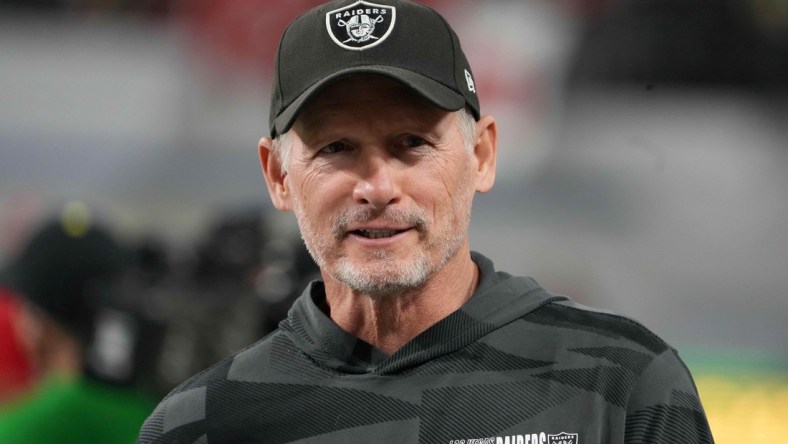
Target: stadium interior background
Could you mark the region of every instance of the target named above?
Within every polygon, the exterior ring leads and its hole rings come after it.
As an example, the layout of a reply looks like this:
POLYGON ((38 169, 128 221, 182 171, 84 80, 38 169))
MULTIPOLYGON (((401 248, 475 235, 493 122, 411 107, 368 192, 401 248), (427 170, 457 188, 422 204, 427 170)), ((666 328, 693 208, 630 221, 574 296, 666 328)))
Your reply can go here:
MULTIPOLYGON (((492 257, 500 269, 535 277, 543 286, 589 305, 607 308, 635 317, 677 347, 695 375, 718 444, 788 436, 788 158, 788 0, 430 0, 454 24, 474 68, 483 111, 497 116, 501 137, 498 180, 492 193, 477 197, 471 231, 472 247, 492 257)), ((137 250, 144 266, 124 287, 128 308, 146 319, 152 332, 147 354, 139 361, 140 387, 160 395, 190 375, 256 340, 275 325, 303 284, 315 275, 315 267, 300 245, 291 215, 278 214, 270 206, 256 156, 256 143, 267 131, 271 63, 280 32, 292 18, 317 0, 0 0, 0 264, 12 257, 27 233, 51 208, 90 208, 94 217, 107 221, 124 242, 137 250)))

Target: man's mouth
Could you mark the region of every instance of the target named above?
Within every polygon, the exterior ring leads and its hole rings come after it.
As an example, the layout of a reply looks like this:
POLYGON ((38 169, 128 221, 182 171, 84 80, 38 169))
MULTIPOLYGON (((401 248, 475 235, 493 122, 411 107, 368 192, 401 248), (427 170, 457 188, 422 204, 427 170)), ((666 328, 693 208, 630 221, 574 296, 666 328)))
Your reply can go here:
POLYGON ((371 239, 376 239, 387 238, 395 235, 403 231, 401 230, 379 229, 362 229, 353 231, 353 233, 366 238, 371 239))

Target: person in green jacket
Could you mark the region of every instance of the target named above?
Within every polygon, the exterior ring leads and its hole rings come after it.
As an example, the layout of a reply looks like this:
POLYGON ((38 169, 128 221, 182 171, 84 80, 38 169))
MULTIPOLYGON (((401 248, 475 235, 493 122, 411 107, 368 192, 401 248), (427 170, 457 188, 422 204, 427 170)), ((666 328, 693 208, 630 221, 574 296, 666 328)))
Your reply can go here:
POLYGON ((26 300, 19 327, 24 333, 25 345, 39 382, 29 394, 0 408, 0 442, 6 444, 88 443, 127 444, 134 442, 140 426, 155 404, 150 398, 131 387, 134 371, 135 335, 137 331, 133 316, 109 307, 114 283, 131 265, 130 255, 113 239, 108 231, 93 222, 84 204, 68 205, 62 215, 44 224, 30 239, 26 247, 11 262, 7 270, 6 283, 26 300))

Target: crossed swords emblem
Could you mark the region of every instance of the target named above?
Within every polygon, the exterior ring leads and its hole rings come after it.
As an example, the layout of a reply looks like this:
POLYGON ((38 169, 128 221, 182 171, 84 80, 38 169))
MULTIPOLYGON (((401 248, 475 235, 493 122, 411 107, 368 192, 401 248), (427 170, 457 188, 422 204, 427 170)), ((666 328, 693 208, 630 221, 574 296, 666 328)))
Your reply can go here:
POLYGON ((377 40, 379 38, 372 35, 375 29, 375 25, 383 21, 385 17, 379 16, 373 20, 367 15, 363 14, 354 16, 349 20, 347 22, 341 19, 337 22, 339 26, 345 27, 348 34, 349 38, 341 43, 355 42, 358 43, 373 39, 377 40), (360 28, 362 31, 358 37, 354 37, 353 31, 360 28))

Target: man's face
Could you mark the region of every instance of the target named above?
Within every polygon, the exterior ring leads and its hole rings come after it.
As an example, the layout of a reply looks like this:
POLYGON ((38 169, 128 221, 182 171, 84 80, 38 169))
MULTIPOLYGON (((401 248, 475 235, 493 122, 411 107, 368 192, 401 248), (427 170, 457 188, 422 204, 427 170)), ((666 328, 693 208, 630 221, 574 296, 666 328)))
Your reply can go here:
POLYGON ((425 282, 463 247, 467 250, 467 234, 474 188, 475 157, 464 145, 455 113, 447 112, 428 103, 397 82, 379 76, 357 75, 332 84, 306 107, 294 124, 290 160, 284 181, 306 245, 323 272, 357 291, 382 296, 417 287, 425 282))

